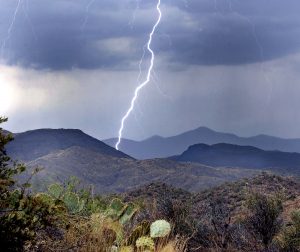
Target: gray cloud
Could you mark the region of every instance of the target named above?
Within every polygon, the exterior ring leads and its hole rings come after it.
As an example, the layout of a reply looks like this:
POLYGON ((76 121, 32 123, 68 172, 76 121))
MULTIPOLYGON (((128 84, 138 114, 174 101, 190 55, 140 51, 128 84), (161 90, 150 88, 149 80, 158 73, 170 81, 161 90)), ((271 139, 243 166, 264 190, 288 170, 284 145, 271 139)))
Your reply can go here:
MULTIPOLYGON (((136 1, 130 0, 117 1, 111 0, 95 1, 87 14, 86 12, 87 0, 72 1, 68 0, 47 0, 43 1, 35 0, 24 0, 16 20, 10 41, 8 41, 4 56, 7 63, 30 67, 52 69, 69 69, 74 68, 93 69, 97 68, 116 69, 127 69, 136 64, 142 54, 142 47, 156 15, 155 8, 155 1, 149 0, 140 1, 139 9, 135 13, 136 1), (129 38, 131 42, 126 53, 99 46, 103 40, 129 38), (134 24, 132 19, 133 15, 136 16, 134 24)), ((300 18, 297 11, 300 7, 299 1, 293 0, 287 0, 284 4, 279 0, 272 1, 264 0, 241 1, 235 0, 216 0, 217 6, 210 0, 196 0, 184 1, 180 0, 172 1, 162 1, 163 5, 164 16, 153 45, 158 54, 175 64, 180 64, 182 68, 191 65, 235 65, 275 59, 298 51, 300 43, 300 18)), ((0 38, 5 36, 15 5, 12 1, 1 0, 0 16, 3 20, 0 27, 0 38)))
MULTIPOLYGON (((214 0, 163 0, 162 8, 164 15, 153 42, 153 47, 157 53, 154 75, 149 86, 142 90, 136 108, 126 124, 125 137, 140 139, 156 134, 168 136, 203 125, 217 130, 237 133, 241 135, 253 135, 263 133, 287 137, 300 137, 299 95, 300 37, 300 17, 298 13, 300 2, 296 0, 253 0, 249 1, 237 0, 216 0, 217 5, 214 0)), ((96 0, 90 10, 85 27, 87 0, 23 0, 11 37, 7 42, 4 55, 5 61, 0 63, 0 89, 7 92, 0 94, 0 113, 9 116, 10 120, 6 128, 15 132, 36 128, 51 127, 79 128, 99 138, 116 136, 120 123, 120 119, 125 113, 137 83, 138 69, 138 62, 142 54, 142 48, 156 16, 154 0, 141 0, 139 8, 135 13, 136 0, 96 0)), ((5 36, 17 1, 0 0, 0 43, 5 36)), ((145 61, 143 66, 144 70, 149 62, 145 61)))
MULTIPOLYGON (((240 66, 190 66, 184 70, 175 72, 165 71, 158 71, 159 81, 148 86, 141 92, 134 112, 126 123, 125 136, 130 138, 139 139, 156 134, 168 136, 203 125, 220 131, 231 132, 246 136, 264 133, 284 137, 299 137, 300 112, 299 110, 300 102, 299 98, 300 88, 298 84, 299 72, 300 54, 267 62, 263 66, 259 63, 240 66)), ((79 128, 99 138, 115 137, 120 125, 120 119, 128 107, 136 82, 137 72, 125 71, 78 70, 66 71, 50 71, 32 70, 6 66, 0 68, 0 83, 6 83, 2 80, 7 80, 12 90, 12 105, 3 112, 11 119, 6 128, 16 132, 37 128, 79 128)))

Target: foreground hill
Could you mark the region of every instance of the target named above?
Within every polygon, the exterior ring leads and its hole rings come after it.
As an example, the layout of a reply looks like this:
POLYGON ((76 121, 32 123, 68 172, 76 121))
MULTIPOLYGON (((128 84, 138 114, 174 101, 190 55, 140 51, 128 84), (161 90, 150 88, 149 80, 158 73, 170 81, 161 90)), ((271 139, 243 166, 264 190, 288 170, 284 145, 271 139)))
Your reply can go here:
POLYGON ((25 161, 31 161, 43 156, 51 153, 54 151, 63 150, 73 146, 78 146, 92 150, 107 155, 123 158, 130 158, 129 156, 119 151, 118 151, 102 142, 86 134, 80 130, 74 129, 37 129, 39 130, 34 130, 16 134, 14 136, 14 141, 13 141, 7 145, 7 151, 10 156, 14 159, 25 161))
POLYGON ((261 174, 251 178, 247 178, 231 183, 226 183, 220 186, 194 194, 192 200, 194 206, 193 211, 194 214, 198 213, 206 214, 203 211, 208 205, 219 200, 225 203, 235 217, 241 215, 244 207, 244 204, 249 194, 258 193, 268 195, 280 195, 284 198, 286 208, 284 214, 290 210, 287 206, 294 205, 300 207, 300 180, 292 177, 285 177, 264 173, 261 174))
POLYGON ((191 193, 162 183, 154 183, 131 190, 125 193, 122 198, 126 201, 134 201, 143 202, 145 206, 143 212, 136 216, 134 223, 139 223, 145 217, 151 220, 157 218, 167 219, 175 224, 175 232, 189 237, 187 245, 188 251, 299 251, 296 246, 300 249, 299 236, 298 229, 289 233, 294 241, 293 249, 285 244, 282 237, 287 234, 278 230, 283 227, 291 227, 291 217, 294 211, 300 210, 300 182, 294 178, 277 176, 271 174, 263 173, 252 178, 243 179, 232 183, 227 183, 217 187, 195 193, 191 193), (257 221, 258 225, 256 230, 251 224, 251 221, 257 221), (269 240, 266 244, 262 244, 261 239, 263 237, 269 240), (279 203, 278 213, 274 210, 279 203), (273 250, 265 249, 272 246, 273 250), (250 207, 250 202, 255 208, 250 207), (278 236, 274 236, 278 232, 278 236))
MULTIPOLYGON (((125 139, 123 139, 120 146, 120 150, 137 159, 142 159, 166 157, 180 154, 190 146, 195 144, 202 143, 210 145, 220 143, 226 143, 247 146, 253 146, 265 150, 277 150, 289 152, 300 152, 300 139, 285 139, 264 135, 260 135, 252 137, 242 137, 232 134, 217 132, 205 127, 198 127, 200 128, 170 137, 165 137, 155 136, 142 141, 136 141, 125 139)), ((114 146, 116 142, 116 139, 108 139, 103 141, 110 146, 114 146)))
POLYGON ((300 153, 292 153, 276 151, 266 151, 250 146, 242 146, 227 144, 217 144, 213 145, 199 144, 195 145, 191 146, 179 156, 172 157, 173 160, 184 162, 196 162, 212 166, 217 166, 242 167, 250 169, 252 168, 259 169, 267 169, 279 172, 300 175, 300 153))
POLYGON ((241 179, 237 181, 222 184, 222 185, 192 193, 161 182, 152 183, 144 186, 140 186, 127 191, 123 194, 123 198, 127 201, 134 201, 138 199, 144 199, 149 202, 156 199, 160 199, 161 202, 178 201, 183 204, 190 203, 190 214, 206 214, 210 204, 212 203, 220 201, 228 206, 233 214, 234 215, 239 215, 248 196, 253 193, 259 193, 267 195, 281 194, 287 206, 294 204, 300 206, 300 183, 299 179, 292 177, 285 177, 263 172, 254 177, 241 179))
POLYGON ((196 191, 218 185, 228 181, 233 181, 241 178, 256 175, 258 171, 240 169, 220 168, 215 168, 199 164, 195 164, 179 163, 171 160, 163 159, 156 159, 139 161, 127 158, 122 158, 105 155, 92 150, 77 146, 54 152, 27 163, 31 167, 44 167, 45 169, 39 173, 34 182, 38 183, 39 187, 43 187, 50 182, 67 179, 70 176, 75 176, 82 180, 84 184, 93 184, 97 192, 105 193, 114 192, 122 192, 130 188, 156 181, 164 182, 174 186, 180 187, 190 191, 196 191))

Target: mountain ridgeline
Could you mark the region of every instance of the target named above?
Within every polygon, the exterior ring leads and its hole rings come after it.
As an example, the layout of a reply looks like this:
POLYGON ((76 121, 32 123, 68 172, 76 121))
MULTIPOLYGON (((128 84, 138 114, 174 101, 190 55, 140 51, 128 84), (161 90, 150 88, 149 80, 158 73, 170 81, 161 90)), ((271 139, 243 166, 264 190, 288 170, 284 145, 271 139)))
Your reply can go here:
POLYGON ((8 153, 15 159, 23 161, 31 161, 43 156, 47 155, 55 151, 59 150, 63 150, 73 146, 78 146, 84 148, 104 154, 115 157, 124 158, 132 158, 125 154, 86 134, 80 130, 74 129, 39 129, 22 133, 14 134, 14 141, 8 144, 7 149, 8 153))
MULTIPOLYGON (((201 143, 211 145, 221 143, 225 143, 244 146, 251 146, 259 148, 263 150, 276 150, 288 152, 300 152, 300 139, 286 139, 264 135, 260 135, 252 137, 242 137, 232 134, 217 132, 205 127, 199 127, 199 128, 171 137, 165 137, 155 136, 142 141, 136 141, 125 139, 123 139, 120 145, 120 150, 135 158, 139 159, 160 158, 178 155, 185 151, 192 145, 201 143)), ((114 146, 116 139, 108 139, 103 141, 110 146, 114 146)))
MULTIPOLYGON (((254 176, 264 170, 282 174, 299 175, 300 159, 300 154, 275 151, 267 151, 249 146, 241 146, 229 144, 218 144, 210 146, 202 143, 190 146, 184 150, 182 154, 164 158, 156 158, 144 160, 137 160, 90 136, 79 130, 67 129, 41 129, 15 134, 15 140, 7 146, 7 152, 13 159, 24 162, 29 168, 40 167, 45 168, 33 179, 39 188, 45 188, 48 184, 58 180, 65 180, 72 176, 76 176, 85 184, 93 184, 96 191, 101 193, 122 192, 134 187, 157 181, 163 182, 193 192, 219 185, 225 182, 237 180, 241 178, 254 176)), ((188 133, 184 136, 191 134, 189 138, 183 137, 174 137, 172 141, 167 142, 172 152, 177 144, 183 148, 181 139, 185 139, 186 144, 191 141, 193 134, 188 133)), ((195 132, 207 132, 205 140, 218 141, 216 134, 221 137, 222 133, 216 133, 207 129, 203 128, 195 132)), ((157 143, 161 141, 162 146, 166 146, 165 139, 155 136, 147 141, 157 143)), ((164 150, 156 155, 163 156, 168 153, 168 149, 164 150)), ((222 140, 230 139, 233 135, 225 134, 222 140)), ((140 151, 146 151, 150 149, 143 149, 140 145, 140 151)), ((157 148, 156 152, 162 150, 157 148)))
POLYGON ((171 159, 182 162, 195 162, 212 166, 219 166, 236 167, 252 169, 261 169, 270 170, 284 174, 289 174, 293 175, 295 174, 300 175, 300 153, 294 153, 275 151, 266 151, 250 146, 241 146, 223 143, 223 144, 208 145, 204 144, 198 144, 191 146, 184 152, 180 155, 171 157, 171 159))
POLYGON ((100 141, 87 135, 83 132, 79 130, 63 129, 42 129, 16 134, 15 135, 15 140, 8 145, 7 152, 14 159, 24 162, 29 168, 40 167, 45 168, 34 177, 34 183, 38 188, 43 189, 49 184, 58 180, 62 181, 67 179, 71 176, 75 176, 79 178, 83 184, 93 184, 96 192, 106 193, 117 192, 123 192, 130 188, 143 185, 152 182, 159 181, 191 191, 197 191, 219 185, 228 181, 233 181, 258 174, 257 170, 238 169, 233 169, 226 167, 212 167, 196 163, 183 163, 168 159, 136 160, 125 154, 120 152, 100 141))

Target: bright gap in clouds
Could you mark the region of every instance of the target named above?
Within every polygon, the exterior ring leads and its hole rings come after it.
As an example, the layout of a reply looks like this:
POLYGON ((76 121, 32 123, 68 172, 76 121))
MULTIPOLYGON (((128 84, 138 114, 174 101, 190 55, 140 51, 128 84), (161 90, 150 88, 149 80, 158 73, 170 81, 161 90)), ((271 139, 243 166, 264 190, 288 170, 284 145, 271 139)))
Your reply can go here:
POLYGON ((6 114, 13 105, 15 101, 14 88, 12 84, 9 84, 9 83, 4 77, 0 75, 0 116, 5 116, 6 114))

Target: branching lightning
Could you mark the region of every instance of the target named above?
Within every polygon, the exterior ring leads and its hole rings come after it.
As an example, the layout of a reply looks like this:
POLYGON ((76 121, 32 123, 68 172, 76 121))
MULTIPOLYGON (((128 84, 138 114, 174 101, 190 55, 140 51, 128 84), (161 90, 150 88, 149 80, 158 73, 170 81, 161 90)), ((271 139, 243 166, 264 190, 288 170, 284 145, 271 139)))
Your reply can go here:
POLYGON ((169 100, 169 101, 172 100, 172 97, 171 97, 166 93, 163 91, 159 84, 159 80, 156 73, 153 70, 152 80, 155 85, 156 88, 159 94, 163 97, 169 100))
POLYGON ((85 17, 83 22, 81 26, 81 30, 82 32, 85 28, 87 24, 89 17, 90 8, 93 4, 95 1, 96 0, 90 0, 87 5, 85 11, 85 17))
POLYGON ((136 7, 133 13, 132 19, 128 22, 130 23, 128 23, 131 28, 132 29, 133 29, 133 25, 135 21, 137 13, 138 9, 139 11, 140 6, 140 2, 139 1, 141 0, 136 0, 136 7))
POLYGON ((121 125, 118 134, 119 132, 118 140, 115 146, 116 149, 119 150, 119 146, 121 142, 124 126, 126 120, 129 116, 133 110, 140 91, 149 83, 151 78, 151 74, 153 69, 155 57, 154 51, 151 49, 152 39, 157 27, 161 21, 162 13, 160 8, 161 0, 158 0, 156 7, 158 14, 158 18, 152 29, 152 30, 149 35, 149 39, 146 46, 151 55, 150 65, 148 69, 147 74, 146 80, 139 85, 135 90, 134 95, 131 101, 130 106, 128 110, 124 116, 121 121, 121 125))
POLYGON ((251 28, 252 34, 253 37, 257 47, 258 47, 260 58, 260 65, 263 76, 267 84, 269 84, 270 88, 269 96, 267 100, 268 105, 269 104, 271 100, 273 91, 273 84, 270 79, 267 73, 263 63, 265 59, 264 50, 264 49, 258 38, 255 25, 251 20, 250 18, 243 15, 238 12, 233 10, 233 8, 231 0, 228 0, 229 6, 230 11, 238 16, 242 19, 246 20, 251 28))
POLYGON ((3 52, 5 48, 7 41, 10 39, 12 30, 13 29, 16 18, 17 15, 21 4, 22 0, 18 0, 16 8, 14 12, 13 17, 8 29, 7 34, 7 35, 3 41, 1 47, 1 57, 3 56, 3 52))
POLYGON ((137 82, 140 82, 141 77, 142 73, 142 66, 146 51, 145 52, 146 48, 147 45, 144 45, 143 48, 143 53, 141 58, 139 62, 139 73, 137 78, 137 82))
POLYGON ((29 25, 34 38, 37 42, 38 38, 34 28, 31 20, 28 13, 29 7, 29 0, 26 1, 26 7, 24 1, 23 3, 23 12, 27 21, 28 25, 29 25))

